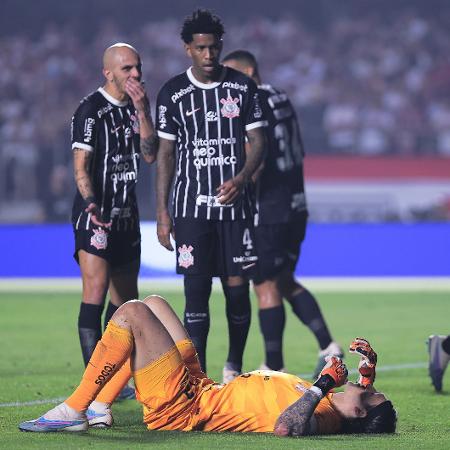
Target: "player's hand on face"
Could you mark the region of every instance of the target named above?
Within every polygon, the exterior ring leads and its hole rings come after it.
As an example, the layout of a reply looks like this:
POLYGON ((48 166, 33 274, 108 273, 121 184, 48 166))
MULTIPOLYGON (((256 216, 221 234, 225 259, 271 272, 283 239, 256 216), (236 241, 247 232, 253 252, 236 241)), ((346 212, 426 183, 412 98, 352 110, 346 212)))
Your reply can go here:
POLYGON ((216 189, 219 202, 224 205, 228 204, 232 204, 237 198, 240 194, 243 188, 244 184, 238 176, 233 178, 226 181, 216 189))
POLYGON ((91 220, 94 225, 107 228, 111 228, 112 222, 104 222, 102 217, 101 216, 100 210, 97 205, 97 204, 92 202, 85 208, 85 212, 90 213, 91 215, 91 220))
POLYGON ((126 81, 125 88, 126 92, 130 97, 137 112, 142 112, 146 113, 150 111, 150 107, 149 100, 146 93, 143 83, 139 81, 134 78, 130 78, 126 81))
POLYGON ((175 234, 172 222, 170 215, 167 213, 162 216, 163 217, 158 217, 157 224, 157 235, 159 243, 164 247, 170 251, 174 250, 173 245, 172 247, 170 236, 175 240, 175 234))

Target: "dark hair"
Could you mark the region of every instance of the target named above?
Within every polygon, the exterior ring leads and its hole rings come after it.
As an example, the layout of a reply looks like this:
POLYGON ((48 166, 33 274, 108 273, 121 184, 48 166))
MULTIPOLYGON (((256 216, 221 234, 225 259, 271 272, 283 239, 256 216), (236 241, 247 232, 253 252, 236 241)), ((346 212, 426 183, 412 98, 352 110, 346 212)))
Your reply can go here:
POLYGON ((254 55, 250 52, 246 50, 243 50, 239 49, 241 50, 236 50, 229 53, 223 58, 223 62, 227 61, 234 60, 241 62, 250 66, 257 71, 258 67, 256 59, 254 55))
POLYGON ((349 434, 378 433, 394 433, 396 429, 397 415, 396 410, 395 410, 391 401, 387 400, 369 410, 367 416, 363 418, 353 419, 345 419, 343 427, 343 432, 349 434))
POLYGON ((180 34, 183 41, 187 44, 193 41, 193 34, 211 34, 216 35, 220 40, 225 32, 221 21, 219 17, 211 13, 211 11, 202 9, 198 9, 192 13, 192 15, 185 18, 180 34))

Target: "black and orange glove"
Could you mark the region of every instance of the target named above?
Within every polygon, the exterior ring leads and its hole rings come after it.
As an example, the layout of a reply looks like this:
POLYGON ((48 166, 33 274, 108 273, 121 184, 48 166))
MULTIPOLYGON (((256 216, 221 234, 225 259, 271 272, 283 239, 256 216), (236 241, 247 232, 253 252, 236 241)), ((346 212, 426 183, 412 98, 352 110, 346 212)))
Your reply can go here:
POLYGON ((356 338, 350 345, 349 351, 360 356, 360 361, 358 366, 358 370, 360 375, 358 380, 358 384, 365 388, 370 385, 374 383, 376 374, 377 354, 372 348, 367 340, 363 338, 356 338))
POLYGON ((327 361, 326 365, 325 365, 320 373, 318 378, 313 386, 317 387, 322 391, 322 395, 326 395, 331 389, 342 386, 347 380, 348 373, 347 369, 345 365, 341 359, 335 356, 331 356, 327 361))

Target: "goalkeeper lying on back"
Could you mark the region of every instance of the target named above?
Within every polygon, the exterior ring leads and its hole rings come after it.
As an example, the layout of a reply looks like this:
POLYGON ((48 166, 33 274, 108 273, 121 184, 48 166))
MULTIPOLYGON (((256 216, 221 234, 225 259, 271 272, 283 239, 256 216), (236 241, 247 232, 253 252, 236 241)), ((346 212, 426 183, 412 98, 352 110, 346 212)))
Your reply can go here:
POLYGON ((347 382, 347 369, 340 359, 333 357, 324 368, 314 385, 295 376, 273 371, 256 371, 243 374, 227 385, 216 384, 201 371, 196 352, 181 323, 167 302, 154 294, 143 301, 130 301, 121 306, 113 316, 87 367, 79 386, 67 400, 37 419, 21 423, 18 428, 23 431, 47 432, 58 431, 84 431, 90 426, 112 426, 111 403, 130 377, 134 377, 137 398, 143 405, 145 424, 151 430, 270 432, 283 436, 344 433, 391 433, 395 431, 396 414, 391 402, 381 393, 376 392, 373 387, 375 375, 376 355, 366 340, 356 339, 349 349, 361 357, 359 366, 360 378, 357 384, 347 383, 343 392, 332 394, 331 390, 347 382))

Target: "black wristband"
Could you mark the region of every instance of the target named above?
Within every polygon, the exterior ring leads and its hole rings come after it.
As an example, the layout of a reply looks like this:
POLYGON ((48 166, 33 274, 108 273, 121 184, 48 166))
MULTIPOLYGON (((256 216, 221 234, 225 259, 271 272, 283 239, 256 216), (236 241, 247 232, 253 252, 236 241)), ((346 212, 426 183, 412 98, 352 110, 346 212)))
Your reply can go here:
POLYGON ((84 199, 84 201, 86 206, 88 206, 92 203, 96 203, 96 200, 94 196, 89 196, 84 199))
POLYGON ((334 388, 336 384, 334 380, 330 375, 326 374, 325 375, 321 375, 318 379, 313 385, 313 386, 317 387, 321 390, 323 395, 326 395, 330 390, 334 388))

